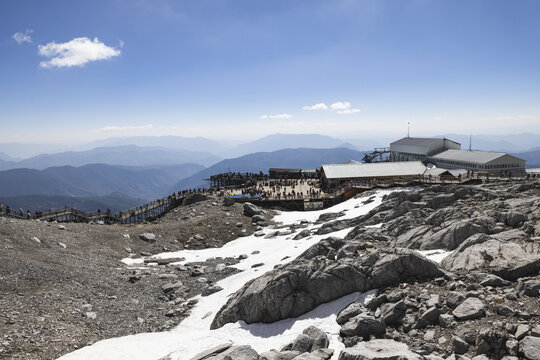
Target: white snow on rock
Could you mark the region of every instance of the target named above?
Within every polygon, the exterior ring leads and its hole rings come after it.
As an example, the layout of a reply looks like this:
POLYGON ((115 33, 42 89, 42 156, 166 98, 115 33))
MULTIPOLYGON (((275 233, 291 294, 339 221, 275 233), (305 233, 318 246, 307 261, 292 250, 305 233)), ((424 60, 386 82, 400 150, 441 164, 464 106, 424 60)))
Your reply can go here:
MULTIPOLYGON (((353 293, 329 303, 321 305, 310 312, 294 319, 287 319, 270 324, 246 324, 242 321, 232 324, 227 324, 220 329, 210 330, 210 325, 216 313, 227 301, 229 296, 238 290, 248 281, 272 269, 278 264, 283 264, 293 260, 312 245, 329 236, 343 237, 352 229, 347 229, 324 235, 313 235, 300 240, 289 240, 303 229, 298 229, 295 233, 267 239, 253 235, 239 238, 219 248, 170 252, 157 255, 153 258, 185 258, 180 264, 203 261, 213 257, 237 257, 242 254, 250 254, 257 249, 258 254, 253 254, 233 266, 243 271, 226 278, 216 283, 223 290, 206 297, 196 296, 198 303, 194 306, 190 315, 171 331, 158 333, 145 333, 104 340, 62 356, 60 360, 156 360, 170 354, 171 359, 188 360, 202 351, 223 343, 231 342, 235 345, 250 345, 259 353, 273 349, 277 349, 291 341, 307 327, 313 324, 328 333, 331 339, 330 348, 336 350, 332 359, 337 359, 340 351, 345 346, 337 340, 340 328, 335 320, 338 312, 352 302, 368 300, 376 291, 371 291, 363 294, 353 293), (264 263, 261 267, 251 268, 255 263, 264 263)), ((274 217, 274 221, 289 225, 305 220, 309 221, 308 229, 314 229, 320 226, 312 224, 321 214, 345 211, 345 215, 338 219, 349 219, 363 215, 381 204, 383 196, 389 194, 393 190, 380 190, 363 197, 352 199, 325 210, 306 212, 283 212, 274 217), (368 204, 362 204, 365 200, 374 195, 373 201, 368 204)), ((123 262, 129 266, 143 266, 143 259, 124 258, 123 262)), ((276 229, 265 229, 266 234, 276 229)))
POLYGON ((437 263, 440 263, 446 256, 450 255, 453 251, 448 251, 444 249, 437 249, 435 250, 417 250, 417 252, 429 259, 437 263))

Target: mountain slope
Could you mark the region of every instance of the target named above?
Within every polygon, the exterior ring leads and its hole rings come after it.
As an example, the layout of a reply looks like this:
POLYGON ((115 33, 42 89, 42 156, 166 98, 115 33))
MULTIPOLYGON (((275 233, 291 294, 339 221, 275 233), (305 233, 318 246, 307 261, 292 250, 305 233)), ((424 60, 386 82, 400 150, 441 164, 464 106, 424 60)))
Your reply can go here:
POLYGON ((182 189, 198 187, 207 187, 208 183, 204 180, 215 174, 231 171, 236 172, 258 172, 260 171, 267 172, 270 167, 287 168, 293 168, 314 169, 319 167, 323 164, 336 163, 341 163, 353 159, 359 161, 363 158, 364 153, 346 148, 322 149, 301 148, 299 149, 287 149, 271 152, 260 152, 222 161, 191 176, 182 180, 173 187, 174 191, 182 189))
POLYGON ((235 147, 226 153, 229 156, 239 156, 259 152, 270 152, 284 149, 303 148, 317 148, 321 149, 334 148, 348 148, 356 150, 354 146, 339 139, 317 134, 273 134, 249 143, 242 144, 235 147))
POLYGON ((95 163, 114 165, 145 166, 166 165, 192 163, 201 164, 205 166, 211 165, 220 160, 220 158, 207 152, 197 152, 178 149, 172 149, 153 147, 142 147, 130 145, 128 146, 106 147, 97 148, 86 151, 73 151, 51 154, 44 154, 33 157, 17 162, 8 162, 7 164, 11 169, 16 168, 27 168, 40 170, 56 166, 81 166, 95 163))
POLYGON ((198 152, 208 152, 217 156, 229 147, 220 141, 201 137, 162 136, 135 136, 133 137, 117 137, 94 141, 86 146, 90 148, 102 147, 123 146, 133 145, 141 147, 163 147, 171 149, 179 149, 198 152))
POLYGON ((536 168, 540 167, 540 149, 536 150, 519 153, 513 154, 514 155, 525 160, 526 160, 526 167, 529 168, 536 168))
POLYGON ((141 168, 135 167, 115 166, 103 164, 93 164, 80 167, 65 166, 48 168, 44 170, 24 169, 15 169, 0 172, 0 196, 49 195, 60 195, 84 197, 89 196, 101 196, 116 192, 121 193, 133 198, 149 200, 168 194, 168 190, 174 183, 203 169, 203 166, 196 164, 189 164, 141 168))

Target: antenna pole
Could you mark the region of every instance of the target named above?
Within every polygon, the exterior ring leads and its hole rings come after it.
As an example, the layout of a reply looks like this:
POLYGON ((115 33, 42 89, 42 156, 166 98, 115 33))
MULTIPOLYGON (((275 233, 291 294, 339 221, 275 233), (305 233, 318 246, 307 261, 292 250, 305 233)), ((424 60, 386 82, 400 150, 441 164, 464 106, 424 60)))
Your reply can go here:
POLYGON ((470 131, 469 147, 469 151, 472 151, 472 135, 470 131))
POLYGON ((410 136, 410 122, 408 122, 408 125, 407 138, 411 137, 410 136))

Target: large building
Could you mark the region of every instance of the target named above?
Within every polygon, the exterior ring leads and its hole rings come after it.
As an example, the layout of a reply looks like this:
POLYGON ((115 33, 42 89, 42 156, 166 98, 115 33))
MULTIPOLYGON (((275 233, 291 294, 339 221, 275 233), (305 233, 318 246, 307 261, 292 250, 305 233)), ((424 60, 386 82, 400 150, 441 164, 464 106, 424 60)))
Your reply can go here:
POLYGON ((408 179, 416 179, 425 172, 426 167, 421 161, 395 162, 359 163, 355 161, 342 164, 336 164, 322 165, 321 170, 321 179, 324 186, 333 187, 345 182, 378 179, 393 179, 397 178, 408 179))
POLYGON ((425 163, 431 163, 439 167, 450 169, 464 169, 476 172, 487 172, 495 174, 518 176, 525 174, 525 160, 505 153, 501 153, 481 151, 461 150, 461 145, 451 140, 443 138, 411 138, 407 137, 390 143, 390 161, 422 161, 425 163))
POLYGON ((501 153, 480 151, 452 150, 446 150, 428 157, 428 161, 437 165, 437 166, 451 169, 462 168, 478 172, 485 172, 516 175, 521 175, 525 174, 525 160, 505 153, 501 153))
POLYGON ((447 149, 452 149, 461 150, 461 144, 445 138, 414 138, 406 137, 390 143, 390 161, 426 161, 427 157, 447 149))

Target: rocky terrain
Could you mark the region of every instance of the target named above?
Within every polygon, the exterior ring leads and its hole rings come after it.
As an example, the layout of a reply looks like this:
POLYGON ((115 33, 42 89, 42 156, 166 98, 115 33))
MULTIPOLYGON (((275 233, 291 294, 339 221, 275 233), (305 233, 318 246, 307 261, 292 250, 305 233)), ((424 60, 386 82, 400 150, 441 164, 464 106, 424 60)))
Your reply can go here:
MULTIPOLYGON (((246 335, 243 343, 222 341, 216 337, 213 348, 203 347, 199 355, 187 357, 182 351, 173 352, 161 359, 215 360, 236 359, 273 360, 286 359, 540 359, 540 182, 509 182, 474 185, 440 185, 394 191, 384 197, 382 203, 360 216, 348 216, 353 209, 322 213, 316 220, 300 220, 281 225, 270 220, 273 212, 264 212, 251 205, 225 204, 216 198, 195 199, 153 223, 132 226, 72 224, 52 224, 0 219, 0 305, 3 309, 0 327, 0 358, 50 359, 102 339, 131 334, 170 329, 191 313, 204 298, 222 294, 222 307, 192 320, 207 319, 215 334, 235 323, 249 330, 249 324, 276 324, 287 319, 304 317, 319 306, 337 301, 356 292, 377 291, 376 295, 342 306, 333 314, 334 332, 313 326, 303 327, 291 341, 265 348, 255 347, 246 335), (231 240, 253 234, 245 240, 260 239, 271 245, 277 239, 293 247, 309 239, 317 239, 288 259, 284 258, 273 267, 256 261, 258 250, 238 256, 207 257, 195 262, 172 256, 153 255, 181 250, 220 247, 231 240), (231 291, 220 287, 221 281, 247 272, 238 268, 249 256, 253 278, 231 291), (129 266, 119 260, 130 256, 129 266), (259 265, 264 272, 254 273, 259 265)), ((377 191, 360 195, 356 207, 372 203, 377 197, 377 191)), ((81 359, 96 358, 89 347, 87 352, 69 358, 81 359)))
MULTIPOLYGON (((230 298, 213 320, 212 327, 216 328, 240 320, 248 322, 271 322, 305 313, 322 303, 330 301, 352 292, 379 288, 379 295, 366 303, 352 303, 338 314, 337 321, 341 326, 340 337, 346 348, 339 355, 339 359, 540 359, 540 182, 521 184, 491 184, 476 186, 435 186, 408 192, 395 192, 387 196, 383 204, 362 217, 340 221, 340 214, 325 214, 325 224, 316 231, 324 233, 355 226, 344 239, 330 237, 313 246, 296 259, 249 282, 230 298), (443 249, 452 252, 439 264, 426 259, 415 250, 443 249), (365 226, 382 224, 380 228, 365 226)), ((273 353, 230 358, 245 359, 325 359, 327 352, 314 354, 314 347, 300 347, 294 352, 295 344, 310 342, 300 335, 293 345, 287 345, 273 353)), ((207 359, 227 359, 219 354, 207 359)))
POLYGON ((136 333, 166 330, 177 324, 183 318, 185 309, 178 306, 185 300, 210 288, 214 282, 237 271, 229 266, 239 261, 233 258, 216 259, 202 263, 192 263, 181 266, 167 266, 171 261, 149 261, 144 270, 128 267, 120 259, 128 257, 149 259, 152 254, 183 249, 198 249, 218 247, 240 236, 248 235, 257 229, 240 204, 224 206, 220 199, 196 195, 163 218, 151 223, 136 225, 65 224, 0 218, 0 336, 0 359, 51 359, 102 339, 136 333))

